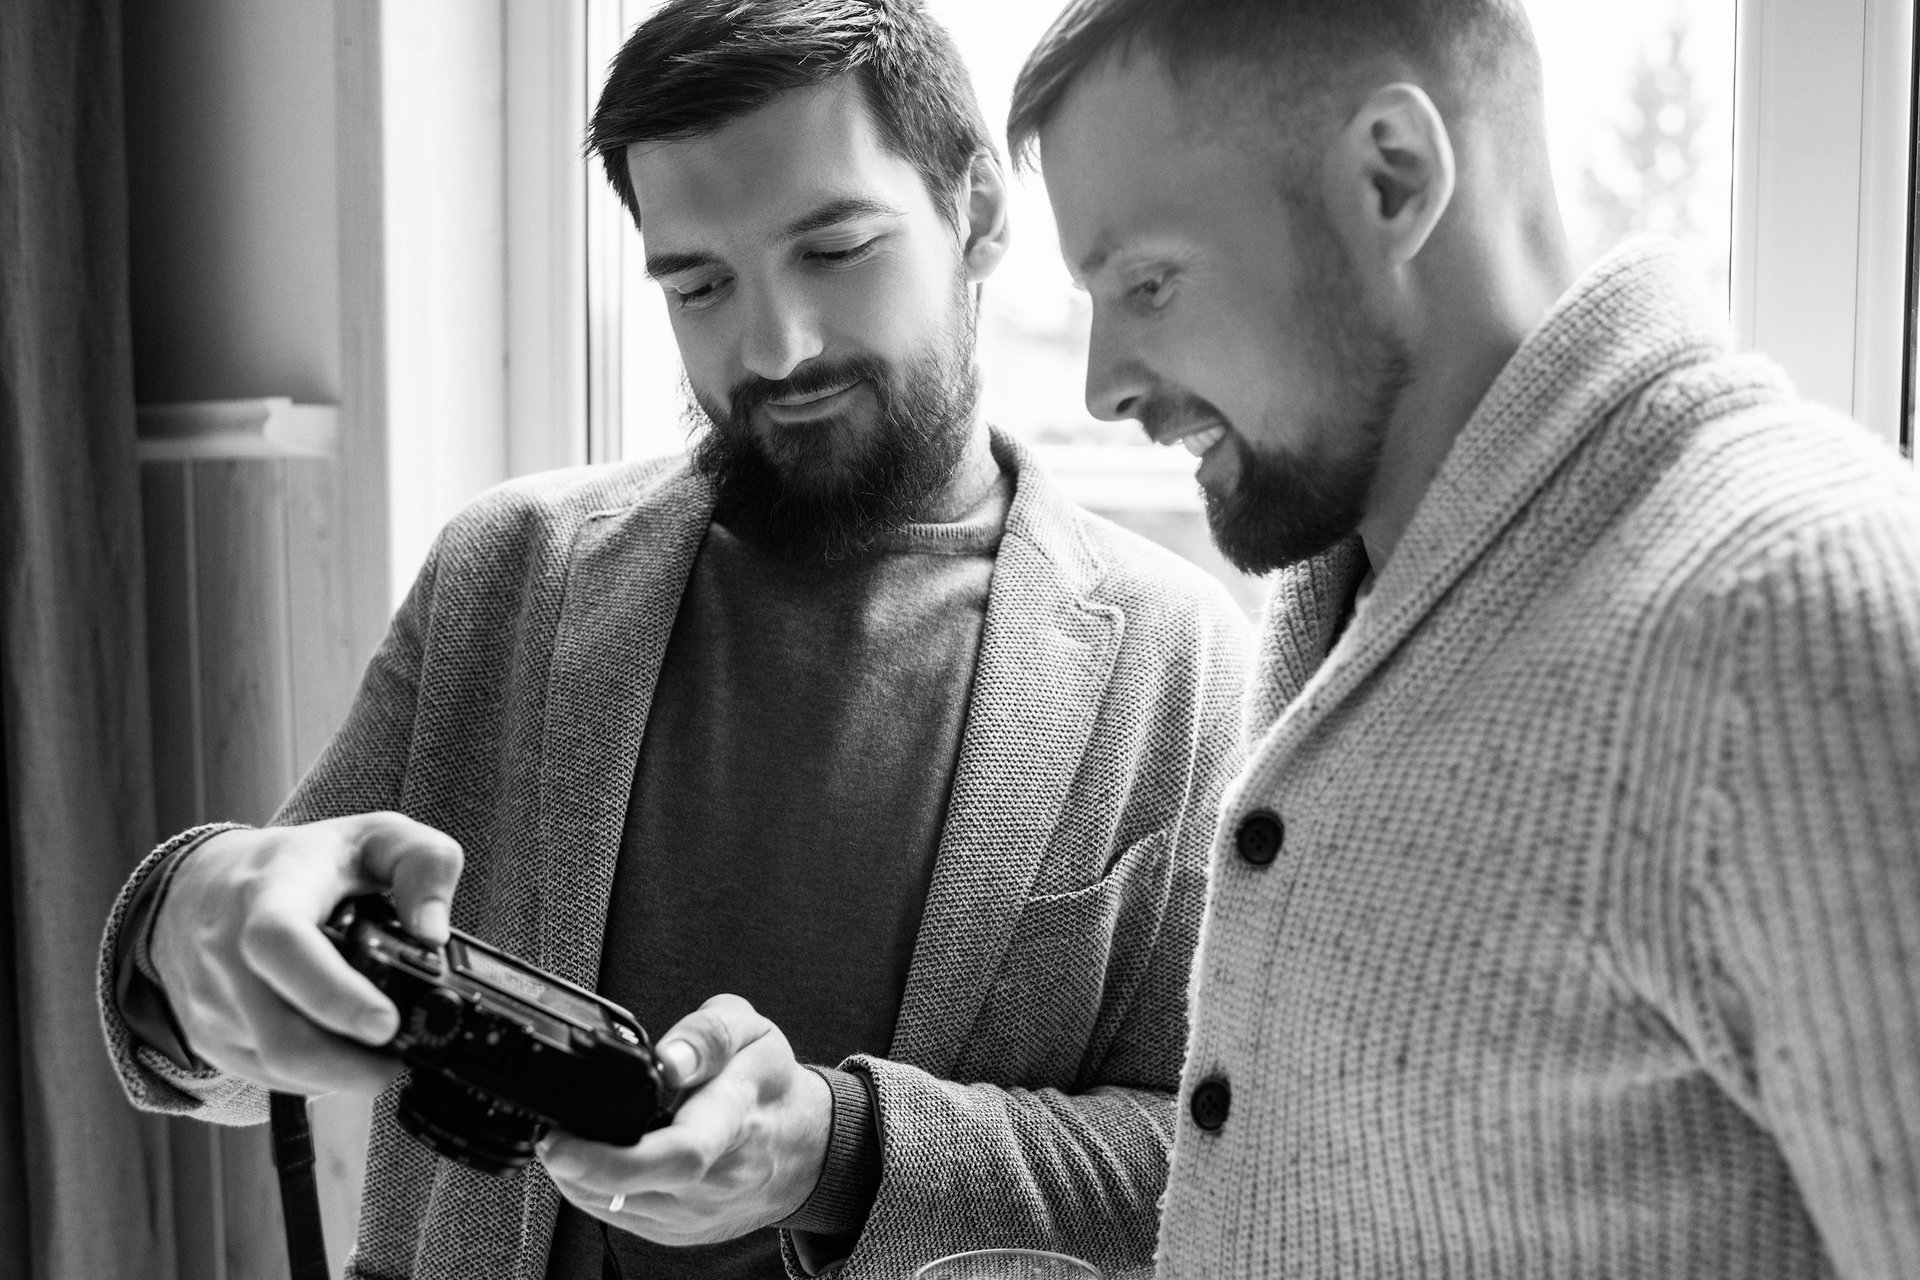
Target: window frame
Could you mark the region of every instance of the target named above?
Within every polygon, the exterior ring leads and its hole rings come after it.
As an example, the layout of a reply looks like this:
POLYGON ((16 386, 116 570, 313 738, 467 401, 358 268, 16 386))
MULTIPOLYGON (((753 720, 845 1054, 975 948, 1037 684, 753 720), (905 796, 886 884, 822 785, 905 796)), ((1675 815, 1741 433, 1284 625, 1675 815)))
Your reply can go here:
MULTIPOLYGON (((1913 0, 1739 0, 1737 8, 1731 277, 1733 325, 1738 346, 1762 351, 1785 367, 1805 394, 1850 414, 1912 456, 1915 390, 1916 226, 1916 29, 1913 0)), ((515 474, 548 466, 617 458, 620 427, 620 262, 627 215, 578 146, 599 80, 623 33, 621 0, 506 0, 509 56, 507 103, 510 469, 515 474), (562 190, 542 207, 537 192, 562 190)))
POLYGON ((1911 0, 1741 0, 1736 17, 1732 311, 1738 345, 1763 352, 1784 366, 1804 395, 1844 411, 1893 445, 1911 444, 1907 395, 1912 290, 1914 5, 1911 0))

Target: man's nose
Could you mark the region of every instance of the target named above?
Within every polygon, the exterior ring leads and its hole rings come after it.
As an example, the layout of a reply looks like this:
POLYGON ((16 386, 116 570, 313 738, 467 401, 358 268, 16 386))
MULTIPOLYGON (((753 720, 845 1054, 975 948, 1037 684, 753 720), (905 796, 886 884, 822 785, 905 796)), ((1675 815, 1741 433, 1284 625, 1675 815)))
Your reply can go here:
POLYGON ((1152 388, 1152 378, 1145 366, 1127 346, 1123 336, 1112 323, 1104 321, 1096 308, 1092 327, 1085 388, 1085 404, 1096 420, 1119 421, 1138 418, 1143 400, 1152 388))
POLYGON ((822 353, 823 343, 817 317, 805 300, 789 291, 771 289, 762 292, 750 310, 742 340, 741 360, 748 372, 771 382, 787 378, 796 367, 822 353))

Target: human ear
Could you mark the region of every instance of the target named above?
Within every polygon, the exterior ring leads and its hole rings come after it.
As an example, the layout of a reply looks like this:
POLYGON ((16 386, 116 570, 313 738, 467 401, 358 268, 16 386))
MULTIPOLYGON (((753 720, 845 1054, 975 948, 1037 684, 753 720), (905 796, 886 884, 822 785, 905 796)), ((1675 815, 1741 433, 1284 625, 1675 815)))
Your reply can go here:
POLYGON ((1355 248, 1370 249, 1373 256, 1391 266, 1405 266, 1419 253, 1450 204, 1456 185, 1455 157, 1446 124, 1426 91, 1410 83, 1393 83, 1374 90, 1339 133, 1323 172, 1327 187, 1325 194, 1336 226, 1343 229, 1355 248))
POLYGON ((1010 245, 1010 232, 1006 183, 999 162, 991 153, 982 151, 974 157, 963 194, 965 239, 963 255, 968 283, 978 283, 990 276, 1004 257, 1010 245))

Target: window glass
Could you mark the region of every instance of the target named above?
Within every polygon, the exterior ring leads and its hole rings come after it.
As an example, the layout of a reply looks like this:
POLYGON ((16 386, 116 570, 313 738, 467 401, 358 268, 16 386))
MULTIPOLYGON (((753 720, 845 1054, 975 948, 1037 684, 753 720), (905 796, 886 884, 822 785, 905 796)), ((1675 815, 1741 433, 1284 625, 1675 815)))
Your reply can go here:
MULTIPOLYGON (((1570 0, 1527 0, 1542 52, 1555 177, 1578 266, 1585 266, 1628 235, 1648 230, 1676 237, 1689 251, 1707 288, 1726 298, 1731 217, 1734 0, 1618 0, 1602 5, 1570 0)), ((986 289, 980 332, 985 411, 990 419, 1040 447, 1050 466, 1080 501, 1215 570, 1249 610, 1258 603, 1259 589, 1229 569, 1211 549, 1192 476, 1195 460, 1182 450, 1151 447, 1134 423, 1098 423, 1086 410, 1081 397, 1090 312, 1059 259, 1050 211, 1040 179, 1028 173, 1012 181, 1013 249, 986 289)), ((636 244, 624 256, 622 452, 632 458, 683 447, 678 365, 659 292, 644 279, 636 244)), ((929 0, 927 7, 950 29, 971 69, 987 120, 999 134, 1018 69, 1060 6, 1028 0, 929 0)), ((651 0, 626 0, 630 24, 652 7, 651 0)))
POLYGON ((1900 449, 1910 461, 1915 458, 1917 412, 1920 408, 1920 31, 1917 31, 1909 114, 1915 126, 1911 129, 1908 191, 1907 286, 1905 314, 1905 342, 1900 424, 1900 449))

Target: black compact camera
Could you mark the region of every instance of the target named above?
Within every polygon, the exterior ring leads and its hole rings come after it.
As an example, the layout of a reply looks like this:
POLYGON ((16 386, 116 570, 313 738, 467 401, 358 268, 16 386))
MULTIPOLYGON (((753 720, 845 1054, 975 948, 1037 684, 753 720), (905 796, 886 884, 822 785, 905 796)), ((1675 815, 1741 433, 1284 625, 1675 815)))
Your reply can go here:
POLYGON ((401 1028, 389 1045, 412 1070, 398 1100, 397 1120, 408 1133, 437 1153, 485 1173, 499 1175, 530 1163, 537 1141, 550 1125, 594 1141, 627 1146, 670 1120, 679 1098, 667 1086, 646 1033, 627 1011, 588 991, 556 978, 454 929, 445 948, 428 945, 404 929, 390 901, 372 893, 342 901, 323 929, 344 957, 397 1005, 401 1028))

